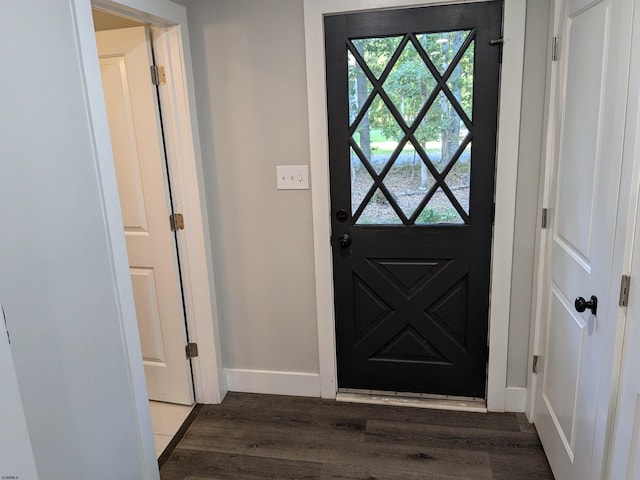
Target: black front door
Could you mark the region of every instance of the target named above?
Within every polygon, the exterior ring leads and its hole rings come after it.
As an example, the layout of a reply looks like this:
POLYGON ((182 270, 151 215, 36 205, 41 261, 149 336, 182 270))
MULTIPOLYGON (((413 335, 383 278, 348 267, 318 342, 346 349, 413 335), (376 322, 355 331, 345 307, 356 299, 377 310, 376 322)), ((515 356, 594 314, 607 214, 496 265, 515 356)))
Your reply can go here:
POLYGON ((325 21, 333 257, 339 388, 425 393, 485 398, 486 381, 488 314, 500 46, 490 42, 501 37, 502 1, 328 16, 325 21))

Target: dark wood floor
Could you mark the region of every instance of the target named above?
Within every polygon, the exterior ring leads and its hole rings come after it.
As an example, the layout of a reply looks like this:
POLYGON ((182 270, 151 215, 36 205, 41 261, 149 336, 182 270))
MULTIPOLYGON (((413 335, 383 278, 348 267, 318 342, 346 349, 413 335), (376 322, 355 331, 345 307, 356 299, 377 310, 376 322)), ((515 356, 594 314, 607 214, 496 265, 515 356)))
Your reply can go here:
POLYGON ((368 479, 499 480, 554 479, 535 431, 522 414, 473 413, 346 403, 309 398, 230 393, 221 405, 204 406, 161 469, 161 480, 248 479, 368 479))

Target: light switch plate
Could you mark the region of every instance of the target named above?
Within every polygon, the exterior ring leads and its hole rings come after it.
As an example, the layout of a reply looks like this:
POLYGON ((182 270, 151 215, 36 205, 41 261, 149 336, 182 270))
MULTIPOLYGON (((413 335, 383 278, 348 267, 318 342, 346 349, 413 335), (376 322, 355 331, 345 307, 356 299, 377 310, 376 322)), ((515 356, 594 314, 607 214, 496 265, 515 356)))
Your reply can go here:
POLYGON ((298 190, 299 189, 309 189, 309 179, 308 166, 304 165, 288 165, 286 166, 277 166, 277 189, 281 190, 292 189, 298 190))

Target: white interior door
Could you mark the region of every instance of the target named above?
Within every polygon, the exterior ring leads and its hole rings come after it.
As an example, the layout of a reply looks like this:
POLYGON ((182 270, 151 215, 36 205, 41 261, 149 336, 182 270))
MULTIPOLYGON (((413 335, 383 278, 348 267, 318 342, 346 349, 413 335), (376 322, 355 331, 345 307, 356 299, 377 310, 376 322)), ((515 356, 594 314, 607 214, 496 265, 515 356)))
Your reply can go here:
POLYGON ((616 221, 620 187, 628 71, 632 0, 580 1, 562 2, 560 10, 562 21, 560 72, 557 89, 558 116, 555 137, 557 159, 551 198, 550 259, 547 269, 545 323, 542 327, 535 416, 534 420, 556 478, 564 480, 600 479, 606 435, 600 419, 606 418, 616 330, 617 300, 610 293, 612 278, 616 221), (588 309, 579 313, 574 302, 578 296, 589 301, 592 295, 598 298, 596 315, 588 309))
POLYGON ((186 334, 175 241, 169 219, 171 212, 156 95, 150 77, 151 54, 149 36, 144 26, 96 33, 104 92, 112 144, 140 336, 148 391, 150 399, 183 404, 193 404, 193 389, 189 362, 185 355, 186 334))

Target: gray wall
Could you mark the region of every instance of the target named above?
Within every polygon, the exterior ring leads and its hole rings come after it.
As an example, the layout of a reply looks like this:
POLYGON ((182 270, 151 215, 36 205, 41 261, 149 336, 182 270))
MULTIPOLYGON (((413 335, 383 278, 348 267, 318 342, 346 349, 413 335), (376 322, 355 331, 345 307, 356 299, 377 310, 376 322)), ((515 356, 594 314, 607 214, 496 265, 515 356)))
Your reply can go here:
POLYGON ((225 368, 318 373, 318 355, 310 191, 276 191, 276 165, 309 164, 309 152, 302 2, 298 0, 204 1, 189 3, 188 9, 198 111, 214 257, 215 273, 221 320, 221 341, 225 368))
MULTIPOLYGON (((309 191, 279 192, 275 189, 275 166, 279 164, 307 164, 309 151, 302 0, 182 0, 188 7, 196 91, 212 233, 215 249, 214 263, 221 311, 222 346, 224 367, 303 372, 318 372, 318 357, 315 308, 311 202, 309 191)), ((549 0, 529 1, 521 152, 518 187, 516 238, 509 355, 509 386, 525 386, 534 244, 543 95, 545 58, 540 56, 541 49, 546 49, 546 16, 549 0)))

